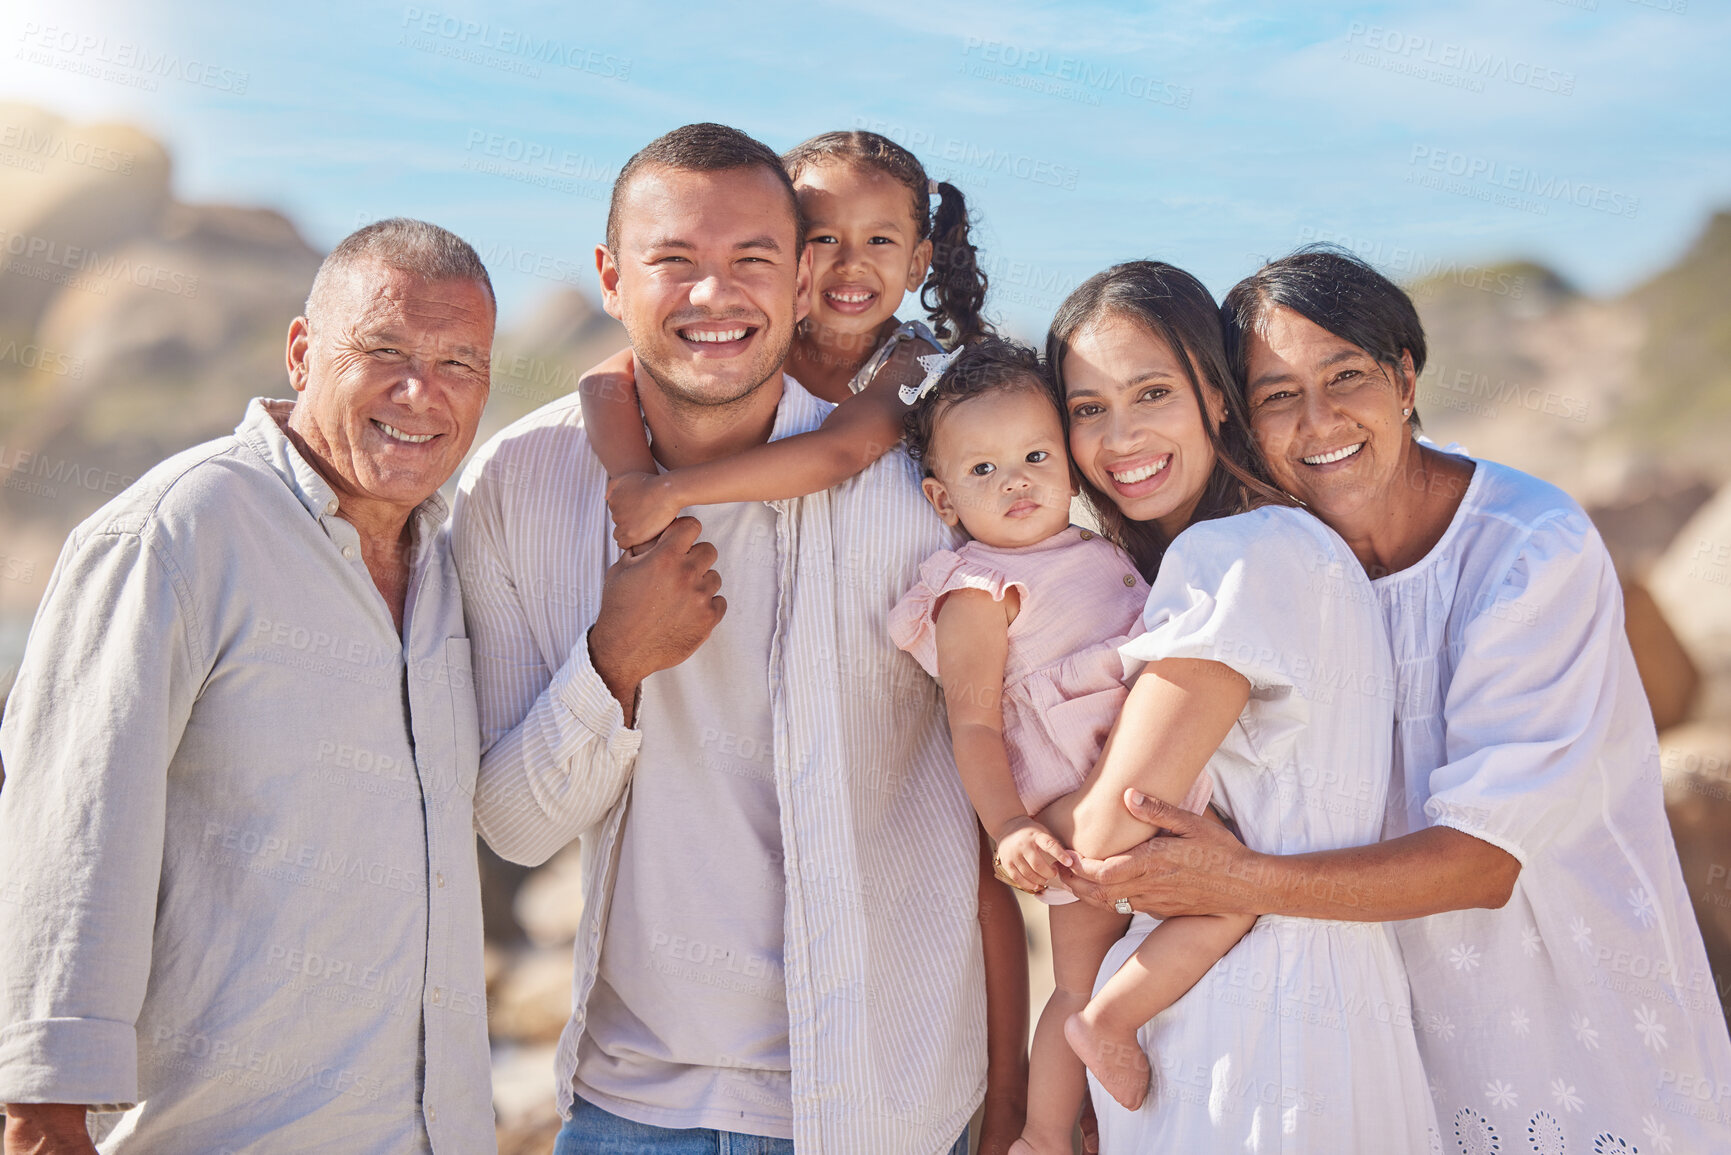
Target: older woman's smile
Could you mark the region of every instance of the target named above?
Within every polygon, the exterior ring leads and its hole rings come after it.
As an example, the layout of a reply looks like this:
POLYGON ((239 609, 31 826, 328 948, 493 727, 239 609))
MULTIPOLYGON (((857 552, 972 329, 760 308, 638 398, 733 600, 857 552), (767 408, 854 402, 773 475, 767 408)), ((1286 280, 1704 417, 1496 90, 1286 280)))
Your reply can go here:
POLYGON ((1317 467, 1333 465, 1351 458, 1358 454, 1368 442, 1368 438, 1337 449, 1299 458, 1307 466, 1317 467))

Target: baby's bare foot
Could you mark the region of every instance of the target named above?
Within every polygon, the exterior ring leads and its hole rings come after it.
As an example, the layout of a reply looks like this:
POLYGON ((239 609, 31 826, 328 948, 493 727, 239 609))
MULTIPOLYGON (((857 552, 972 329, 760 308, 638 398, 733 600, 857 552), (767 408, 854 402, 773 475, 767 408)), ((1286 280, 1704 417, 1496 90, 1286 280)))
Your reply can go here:
POLYGON ((1048 1151, 1034 1145, 1025 1136, 1016 1140, 1009 1149, 1008 1155, 1069 1155, 1070 1149, 1068 1145, 1048 1151))
POLYGON ((1064 1034, 1071 1047, 1112 1098, 1128 1110, 1137 1110, 1146 1099, 1152 1071, 1133 1031, 1121 1036, 1096 1025, 1090 1025, 1079 1012, 1071 1015, 1065 1021, 1064 1034))

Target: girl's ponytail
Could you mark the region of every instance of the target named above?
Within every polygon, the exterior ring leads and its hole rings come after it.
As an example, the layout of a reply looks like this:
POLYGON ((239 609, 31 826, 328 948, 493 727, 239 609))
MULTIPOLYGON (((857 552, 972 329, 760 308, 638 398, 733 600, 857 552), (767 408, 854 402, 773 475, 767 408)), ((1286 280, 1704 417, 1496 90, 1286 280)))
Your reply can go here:
POLYGON ((936 186, 940 200, 932 225, 933 256, 928 276, 921 290, 921 301, 933 323, 934 333, 953 347, 996 332, 982 314, 988 279, 977 263, 977 250, 969 239, 970 223, 964 196, 955 185, 943 181, 936 186))

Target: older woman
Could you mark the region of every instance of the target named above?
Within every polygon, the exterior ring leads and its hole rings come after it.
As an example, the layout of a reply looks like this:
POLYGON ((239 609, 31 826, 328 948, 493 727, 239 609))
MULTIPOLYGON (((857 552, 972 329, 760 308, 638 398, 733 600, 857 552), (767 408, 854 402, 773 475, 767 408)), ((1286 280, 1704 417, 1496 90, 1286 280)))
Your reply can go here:
POLYGON ((1394 646, 1395 771, 1384 841, 1374 846, 1295 856, 1268 856, 1157 804, 1129 808, 1175 833, 1101 866, 1085 863, 1077 892, 1165 914, 1223 911, 1396 921, 1421 1043, 1444 1131, 1463 1152, 1731 1151, 1731 1045, 1662 810, 1655 731, 1625 636, 1620 591, 1603 545, 1581 508, 1555 487, 1495 463, 1441 452, 1416 437, 1415 391, 1426 348, 1416 311, 1403 292, 1357 259, 1313 249, 1267 265, 1226 297, 1238 383, 1274 480, 1342 536, 1369 578, 1394 646))
MULTIPOLYGON (((1131 846, 1150 834, 1117 801, 1128 785, 1181 798, 1202 772, 1249 844, 1267 852, 1326 850, 1374 839, 1383 821, 1393 723, 1387 638, 1366 578, 1339 536, 1263 483, 1242 408, 1232 392, 1218 309, 1199 282, 1166 264, 1131 261, 1080 285, 1054 320, 1047 350, 1063 397, 1072 456, 1105 531, 1128 548, 1152 582, 1142 634, 1124 648, 1125 657, 1146 662, 1087 786, 1041 814, 1080 853, 1097 856, 1131 846), (1369 654, 1371 676, 1359 687, 1334 686, 1326 677, 1369 654), (1293 579, 1306 572, 1332 575, 1349 597, 1293 579)), ((1336 921, 1263 918, 1199 982, 1106 1054, 1084 1030, 1069 1035, 1098 1081, 1093 1096, 1104 1152, 1425 1152, 1435 1140, 1434 1117, 1411 1022, 1404 971, 1390 929, 1347 916, 1336 921), (1156 1073, 1153 1093, 1122 1085, 1125 1070, 1147 1071, 1117 1048, 1140 1046, 1156 1073)), ((1102 984, 1165 979, 1183 966, 1136 949, 1155 923, 1140 915, 1101 968, 1102 984)))

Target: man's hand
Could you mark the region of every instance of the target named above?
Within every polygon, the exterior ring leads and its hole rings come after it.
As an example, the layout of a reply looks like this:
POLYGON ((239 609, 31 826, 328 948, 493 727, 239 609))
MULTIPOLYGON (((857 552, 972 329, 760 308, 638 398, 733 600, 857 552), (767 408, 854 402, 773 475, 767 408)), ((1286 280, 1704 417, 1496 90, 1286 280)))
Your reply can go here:
POLYGON ((86 1107, 79 1104, 7 1104, 4 1143, 4 1155, 97 1155, 86 1128, 86 1107))
POLYGON ((1099 861, 1082 857, 1066 873, 1066 883, 1077 897, 1107 909, 1119 898, 1127 898, 1132 908, 1159 917, 1229 913, 1259 914, 1252 897, 1260 856, 1248 849, 1219 824, 1132 789, 1126 791, 1125 806, 1139 820, 1162 829, 1162 835, 1143 842, 1123 854, 1099 861))
POLYGON ((615 524, 614 537, 620 547, 626 549, 651 541, 669 526, 682 508, 667 474, 629 473, 618 478, 607 486, 606 499, 615 524))
POLYGON ((1025 816, 1010 820, 996 833, 995 862, 1008 884, 1030 893, 1039 893, 1057 874, 1059 864, 1069 865, 1077 860, 1041 823, 1025 816))
POLYGON ((719 554, 713 545, 697 540, 702 525, 692 517, 677 518, 653 545, 638 553, 621 557, 605 574, 600 613, 587 638, 593 667, 624 708, 627 726, 633 723, 636 694, 642 680, 651 673, 678 665, 701 645, 725 613, 726 600, 718 595, 722 580, 712 567, 719 554))

